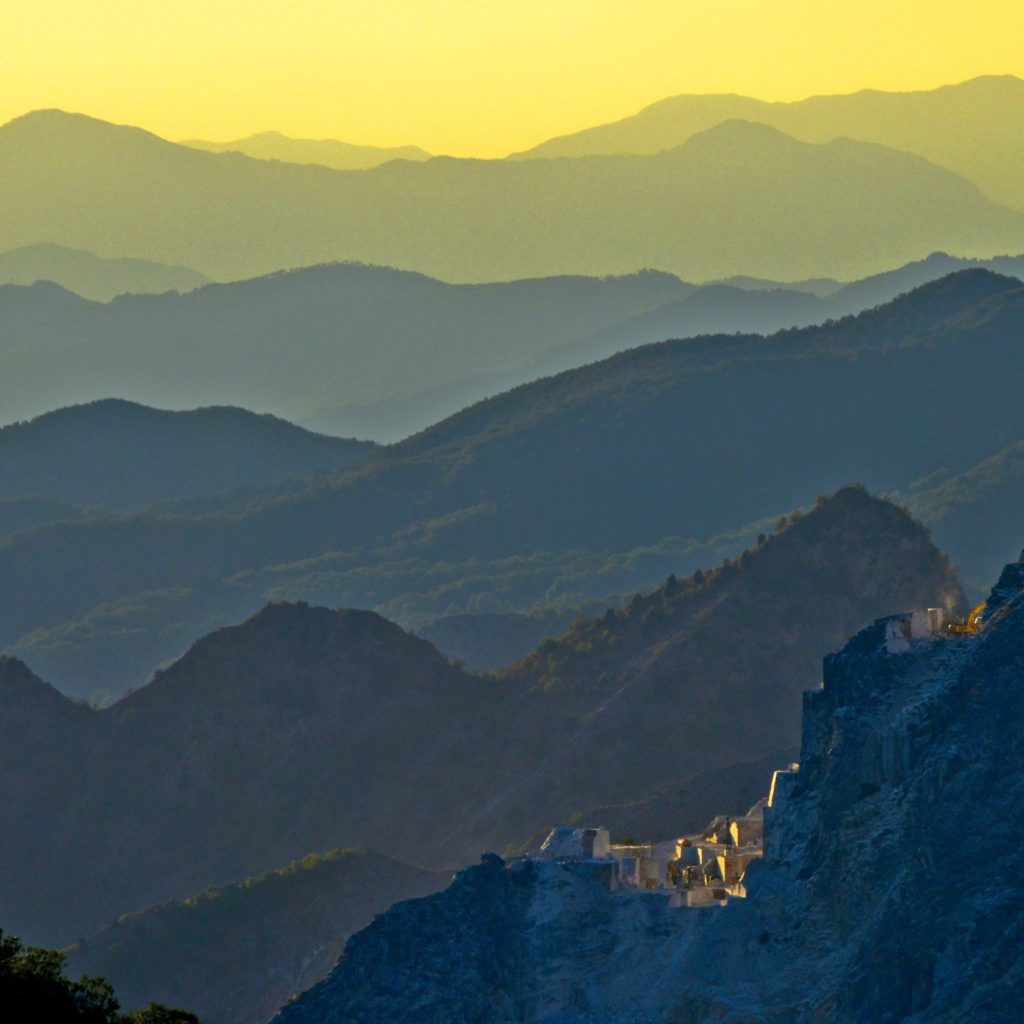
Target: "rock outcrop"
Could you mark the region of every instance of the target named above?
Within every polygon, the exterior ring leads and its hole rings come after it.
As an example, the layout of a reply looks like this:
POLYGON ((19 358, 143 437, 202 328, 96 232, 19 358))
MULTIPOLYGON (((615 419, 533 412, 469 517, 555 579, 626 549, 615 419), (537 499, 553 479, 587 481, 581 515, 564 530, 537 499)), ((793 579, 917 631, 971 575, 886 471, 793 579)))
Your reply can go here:
POLYGON ((886 652, 886 620, 878 620, 825 661, 823 686, 805 695, 801 763, 766 814, 766 856, 747 872, 748 897, 717 908, 673 910, 653 896, 609 891, 566 865, 486 861, 462 873, 450 891, 395 908, 353 939, 329 979, 278 1014, 277 1024, 347 1024, 463 1020, 557 1024, 811 1024, 972 1022, 1002 1024, 1024 1015, 1024 579, 1024 562, 1008 566, 990 596, 980 632, 966 636, 943 635, 918 642, 905 655, 886 652))

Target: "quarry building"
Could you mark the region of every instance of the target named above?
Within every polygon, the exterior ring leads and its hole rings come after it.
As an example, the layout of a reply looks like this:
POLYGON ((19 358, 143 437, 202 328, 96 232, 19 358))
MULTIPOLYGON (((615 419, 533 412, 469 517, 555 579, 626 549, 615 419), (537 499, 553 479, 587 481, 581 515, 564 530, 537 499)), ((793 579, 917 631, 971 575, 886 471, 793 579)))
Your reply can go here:
MULTIPOLYGON (((733 898, 746 898, 745 876, 750 865, 765 855, 766 828, 795 785, 800 766, 795 762, 773 773, 769 793, 741 816, 717 816, 703 832, 650 843, 614 842, 605 827, 560 826, 553 828, 540 847, 519 860, 556 863, 602 884, 610 891, 663 900, 670 908, 724 906, 733 898)), ((961 619, 948 617, 945 609, 933 607, 892 616, 880 622, 884 627, 884 639, 879 656, 907 654, 923 644, 975 634, 981 629, 987 605, 982 603, 961 619)))
POLYGON ((744 816, 717 816, 703 832, 652 843, 613 843, 606 827, 554 827, 540 848, 527 854, 524 860, 555 862, 602 883, 610 891, 661 899, 673 908, 724 906, 732 898, 746 897, 744 879, 749 865, 763 856, 765 813, 783 793, 786 785, 779 780, 794 776, 799 766, 795 764, 774 774, 769 796, 760 800, 744 816))

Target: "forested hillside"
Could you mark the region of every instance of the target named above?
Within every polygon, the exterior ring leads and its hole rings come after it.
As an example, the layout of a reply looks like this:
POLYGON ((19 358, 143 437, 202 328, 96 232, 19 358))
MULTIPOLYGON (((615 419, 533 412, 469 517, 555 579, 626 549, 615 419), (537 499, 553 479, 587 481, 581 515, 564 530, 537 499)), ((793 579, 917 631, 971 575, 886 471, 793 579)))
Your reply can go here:
POLYGON ((152 409, 128 401, 110 399, 60 410, 0 428, 0 503, 39 497, 78 506, 98 506, 110 511, 137 511, 162 502, 216 495, 239 488, 265 487, 318 474, 336 474, 365 461, 377 448, 372 443, 313 434, 269 415, 259 416, 241 409, 225 407, 176 412, 152 409))
MULTIPOLYGON (((74 647, 80 664, 117 664, 119 679, 91 678, 85 694, 140 684, 154 665, 176 655, 202 629, 253 612, 267 599, 311 600, 332 606, 371 607, 414 628, 448 613, 529 610, 630 593, 737 552, 782 511, 811 504, 816 496, 856 479, 881 492, 900 491, 944 468, 957 475, 1024 437, 1024 412, 1015 383, 1023 370, 1024 288, 1018 280, 971 269, 930 284, 875 310, 817 327, 774 335, 704 338, 649 346, 497 396, 383 452, 351 474, 319 480, 238 513, 195 516, 148 513, 131 518, 51 525, 0 541, 0 568, 10 588, 0 595, 0 643, 43 667, 69 689, 79 684, 63 652, 74 647), (120 657, 119 641, 130 626, 131 658, 120 657)), ((946 534, 948 550, 972 580, 993 575, 996 566, 970 556, 969 538, 946 534)), ((1017 544, 1016 525, 1001 540, 993 519, 992 544, 1017 544)))
POLYGON ((349 935, 363 927, 391 903, 432 893, 447 885, 451 872, 427 871, 365 850, 350 849, 310 855, 282 869, 120 917, 116 922, 68 950, 69 971, 104 976, 113 984, 124 1007, 144 1007, 153 1002, 191 1007, 205 1024, 246 1024, 268 1020, 287 999, 323 978, 334 965, 349 935))

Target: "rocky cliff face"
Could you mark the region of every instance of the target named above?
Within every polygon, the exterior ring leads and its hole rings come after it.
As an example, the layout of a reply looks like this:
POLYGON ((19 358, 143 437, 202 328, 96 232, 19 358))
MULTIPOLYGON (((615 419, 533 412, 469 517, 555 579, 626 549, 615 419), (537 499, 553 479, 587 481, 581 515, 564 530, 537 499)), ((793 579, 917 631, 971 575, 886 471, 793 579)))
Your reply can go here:
POLYGON ((1024 617, 1024 562, 1008 566, 989 599, 984 626, 977 635, 923 640, 908 654, 886 653, 884 619, 862 631, 825 663, 823 686, 805 696, 801 767, 767 815, 767 856, 747 874, 749 897, 720 908, 672 910, 648 895, 610 892, 564 865, 507 864, 491 858, 464 872, 446 893, 397 907, 354 938, 330 978, 278 1015, 277 1024, 449 1021, 654 1024, 853 1024, 885 1022, 1003 1024, 1024 1014, 1024 617))

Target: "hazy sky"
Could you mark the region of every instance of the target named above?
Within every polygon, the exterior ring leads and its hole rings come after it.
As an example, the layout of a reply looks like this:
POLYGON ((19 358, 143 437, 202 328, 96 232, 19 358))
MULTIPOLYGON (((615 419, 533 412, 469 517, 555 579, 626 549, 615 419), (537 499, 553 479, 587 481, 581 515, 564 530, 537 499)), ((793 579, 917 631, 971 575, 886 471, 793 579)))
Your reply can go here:
POLYGON ((0 52, 0 122, 37 107, 59 107, 149 128, 167 137, 233 138, 273 127, 297 136, 332 137, 369 144, 418 144, 435 152, 492 156, 529 146, 545 138, 627 115, 651 101, 685 92, 737 92, 769 99, 793 99, 821 92, 927 88, 987 73, 1024 74, 1024 0, 494 0, 4 0, 0 52))

